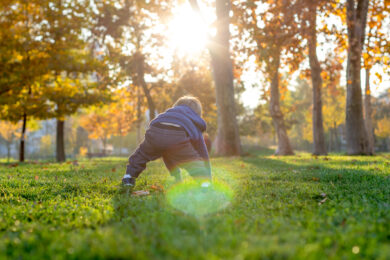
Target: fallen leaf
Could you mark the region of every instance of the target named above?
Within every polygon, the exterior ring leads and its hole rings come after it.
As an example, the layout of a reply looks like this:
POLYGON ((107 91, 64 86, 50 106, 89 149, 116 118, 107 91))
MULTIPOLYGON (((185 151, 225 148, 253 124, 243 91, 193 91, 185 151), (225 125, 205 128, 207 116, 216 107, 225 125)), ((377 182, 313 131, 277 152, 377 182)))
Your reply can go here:
POLYGON ((241 163, 240 166, 241 168, 245 168, 245 164, 243 163, 241 163))
POLYGON ((131 193, 135 196, 145 196, 150 195, 150 192, 145 190, 138 190, 140 191, 135 191, 131 193))
POLYGON ((322 203, 326 203, 324 202, 328 199, 326 198, 325 198, 319 202, 319 205, 324 204, 322 203))
POLYGON ((116 168, 112 168, 111 172, 112 170, 112 172, 116 172, 116 168))
POLYGON ((319 178, 315 177, 312 177, 312 180, 315 181, 319 181, 319 178))
POLYGON ((330 160, 328 157, 324 157, 323 160, 327 161, 330 160))
POLYGON ((39 178, 39 176, 35 176, 35 180, 38 180, 39 178))
POLYGON ((75 166, 78 166, 79 165, 77 160, 76 160, 71 163, 75 166))
POLYGON ((163 186, 159 185, 151 185, 150 188, 157 191, 163 191, 164 190, 163 186))

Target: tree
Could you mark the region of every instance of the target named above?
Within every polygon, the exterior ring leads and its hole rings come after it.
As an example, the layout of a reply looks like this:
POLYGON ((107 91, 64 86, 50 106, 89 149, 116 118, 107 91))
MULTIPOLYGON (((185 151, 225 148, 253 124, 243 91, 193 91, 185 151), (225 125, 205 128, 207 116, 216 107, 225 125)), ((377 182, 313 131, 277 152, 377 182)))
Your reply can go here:
POLYGON ((23 75, 23 52, 27 46, 24 41, 19 40, 20 36, 26 33, 26 18, 23 14, 20 8, 15 10, 15 6, 17 6, 17 0, 5 0, 0 2, 0 17, 1 15, 0 24, 0 69, 0 104, 7 103, 10 97, 18 94, 22 87, 20 83, 23 75))
POLYGON ((50 111, 53 117, 57 118, 56 137, 56 159, 60 162, 65 161, 65 147, 64 134, 65 116, 75 113, 79 108, 95 105, 103 104, 104 102, 109 100, 109 95, 104 88, 99 88, 99 84, 96 82, 90 82, 89 79, 77 78, 70 78, 62 76, 54 76, 54 82, 48 83, 50 85, 46 87, 46 91, 44 95, 53 105, 50 111))
POLYGON ((47 68, 50 74, 45 90, 48 101, 53 103, 52 116, 57 119, 56 145, 56 157, 57 161, 62 162, 66 160, 64 135, 65 117, 75 113, 79 107, 84 107, 107 100, 106 85, 102 84, 103 81, 96 72, 104 63, 98 63, 89 47, 89 45, 82 33, 82 29, 88 28, 90 24, 89 17, 91 12, 88 7, 88 3, 84 2, 75 2, 64 0, 56 0, 46 3, 42 6, 44 19, 47 25, 40 31, 46 45, 48 56, 48 64, 47 68))
POLYGON ((351 155, 356 155, 361 154, 366 155, 370 154, 366 128, 364 123, 362 105, 361 79, 360 75, 361 69, 361 62, 363 46, 364 41, 368 9, 368 0, 347 0, 346 5, 346 14, 348 34, 348 49, 347 72, 347 87, 346 110, 346 127, 347 153, 351 155))
POLYGON ((13 142, 18 136, 19 133, 16 131, 20 129, 20 123, 15 123, 7 121, 0 121, 0 136, 5 140, 7 149, 7 161, 9 161, 11 153, 11 146, 13 142))
POLYGON ((100 139, 103 144, 103 152, 106 152, 107 141, 112 136, 123 136, 129 133, 132 127, 133 123, 137 121, 135 108, 136 106, 134 100, 136 100, 132 94, 125 88, 116 90, 113 102, 104 106, 96 107, 92 107, 87 114, 82 116, 80 119, 80 125, 89 132, 89 137, 93 139, 100 139))
POLYGON ((86 27, 88 19, 86 14, 88 10, 84 3, 75 3, 65 0, 48 1, 44 0, 35 0, 33 1, 9 1, 10 8, 3 7, 6 15, 5 23, 7 29, 14 38, 7 36, 12 44, 8 45, 9 51, 4 54, 6 66, 3 72, 5 77, 11 79, 0 82, 0 86, 5 88, 2 92, 2 101, 5 105, 1 109, 3 118, 15 121, 23 120, 20 154, 20 161, 24 161, 24 140, 27 124, 29 118, 45 119, 53 117, 57 117, 57 161, 65 161, 64 140, 64 117, 75 112, 78 107, 95 103, 99 101, 99 95, 103 92, 104 88, 96 89, 99 84, 90 84, 84 74, 89 73, 96 68, 97 63, 88 52, 87 44, 81 32, 86 27), (6 89, 11 85, 12 89, 6 89))
POLYGON ((324 123, 325 132, 328 132, 329 136, 329 151, 335 150, 340 152, 341 141, 340 143, 338 132, 339 127, 345 122, 345 89, 340 86, 341 72, 343 68, 342 63, 345 57, 340 52, 340 48, 327 53, 325 61, 323 62, 324 68, 321 75, 324 85, 323 103, 324 123))
POLYGON ((217 33, 215 39, 211 42, 210 47, 211 61, 216 89, 216 98, 218 113, 216 153, 220 155, 237 155, 241 153, 241 147, 236 116, 235 102, 234 97, 233 74, 232 62, 230 57, 229 42, 230 37, 229 24, 230 1, 226 0, 216 0, 217 28, 217 33))
POLYGON ((155 86, 145 79, 149 76, 155 76, 159 73, 153 65, 149 57, 153 54, 154 56, 159 54, 158 46, 162 45, 161 41, 162 35, 155 27, 159 20, 160 16, 164 16, 167 11, 166 3, 162 1, 148 2, 150 1, 131 1, 127 0, 119 4, 118 1, 97 1, 96 5, 98 10, 97 21, 97 28, 94 33, 104 40, 109 37, 111 41, 103 43, 107 48, 108 55, 116 64, 121 72, 120 74, 122 81, 131 80, 134 88, 141 88, 149 110, 149 119, 152 120, 156 115, 156 104, 154 96, 156 94, 155 86))
MULTIPOLYGON (((217 117, 217 132, 216 153, 219 155, 237 155, 241 153, 241 146, 237 122, 234 95, 233 70, 232 61, 230 55, 230 46, 229 42, 230 38, 230 33, 229 29, 230 21, 229 15, 231 8, 229 0, 216 0, 216 28, 217 30, 215 38, 211 38, 208 47, 210 54, 214 80, 216 89, 217 117)), ((199 13, 200 11, 198 4, 196 0, 190 0, 191 5, 195 11, 199 13)))
POLYGON ((50 105, 46 101, 46 100, 42 91, 43 89, 40 82, 31 83, 28 81, 25 82, 29 85, 27 87, 22 89, 19 94, 13 97, 7 102, 11 102, 0 107, 0 113, 3 119, 5 119, 15 123, 20 121, 22 122, 20 138, 19 161, 23 162, 25 158, 25 144, 26 134, 28 123, 31 119, 46 119, 49 115, 50 105))
POLYGON ((317 47, 317 7, 320 1, 305 1, 308 7, 308 11, 305 19, 308 23, 307 37, 309 57, 309 61, 311 72, 310 72, 312 84, 313 98, 312 120, 313 142, 313 155, 325 155, 327 154, 325 142, 323 122, 322 103, 321 90, 323 82, 321 76, 321 67, 316 53, 317 47))
POLYGON ((1 71, 0 89, 1 101, 3 105, 0 109, 1 118, 15 122, 22 120, 22 128, 20 138, 19 161, 23 162, 25 158, 25 134, 29 117, 38 118, 47 118, 48 105, 42 95, 42 89, 41 87, 47 72, 46 67, 48 55, 45 51, 45 46, 41 43, 39 34, 43 19, 41 12, 42 10, 41 5, 44 0, 20 1, 7 0, 5 5, 0 5, 2 16, 1 22, 5 27, 4 37, 0 40, 5 51, 1 53, 1 62, 5 65, 1 71))
MULTIPOLYGON (((388 57, 383 53, 386 53, 386 48, 389 44, 385 30, 386 30, 383 19, 389 15, 390 3, 387 3, 383 0, 375 0, 369 2, 368 19, 368 32, 366 36, 366 40, 363 52, 363 62, 365 70, 365 80, 364 103, 364 117, 368 140, 368 150, 370 154, 374 154, 375 151, 374 146, 375 142, 374 133, 374 129, 372 119, 371 90, 370 82, 371 76, 370 74, 372 67, 379 63, 383 66, 388 66, 390 61, 388 57)), ((379 75, 378 79, 381 80, 381 76, 379 75)))
POLYGON ((297 11, 302 8, 301 3, 296 1, 278 1, 270 0, 268 1, 256 1, 244 2, 237 5, 237 23, 240 30, 249 36, 250 40, 256 44, 250 51, 257 57, 259 66, 263 71, 270 83, 270 99, 269 108, 278 140, 278 147, 275 153, 278 155, 291 155, 293 152, 288 136, 283 113, 280 104, 280 91, 286 91, 286 86, 280 82, 280 63, 288 65, 290 73, 297 69, 303 57, 300 42, 300 28, 297 17, 297 11))
POLYGON ((390 119, 386 117, 383 118, 377 122, 377 127, 376 131, 375 131, 378 136, 382 138, 388 138, 390 135, 390 119))

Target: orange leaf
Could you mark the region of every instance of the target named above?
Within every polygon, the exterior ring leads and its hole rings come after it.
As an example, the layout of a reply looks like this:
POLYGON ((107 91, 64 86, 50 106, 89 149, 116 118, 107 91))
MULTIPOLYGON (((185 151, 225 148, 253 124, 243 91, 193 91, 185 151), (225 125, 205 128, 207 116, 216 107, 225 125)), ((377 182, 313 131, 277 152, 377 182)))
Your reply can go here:
POLYGON ((150 188, 157 191, 163 191, 164 190, 163 186, 159 185, 151 185, 150 188))
POLYGON ((135 196, 145 196, 150 195, 150 192, 145 190, 141 190, 137 191, 134 191, 132 194, 135 196))

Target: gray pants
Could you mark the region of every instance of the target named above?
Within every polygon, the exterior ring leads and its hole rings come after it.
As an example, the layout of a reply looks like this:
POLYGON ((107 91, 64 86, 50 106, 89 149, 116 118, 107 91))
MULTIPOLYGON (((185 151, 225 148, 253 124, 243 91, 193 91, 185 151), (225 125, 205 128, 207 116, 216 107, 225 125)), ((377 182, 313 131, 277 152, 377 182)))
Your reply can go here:
POLYGON ((184 130, 179 130, 163 129, 153 126, 151 126, 146 132, 144 140, 133 154, 129 158, 129 164, 126 173, 131 175, 133 177, 138 177, 141 172, 146 168, 146 163, 162 157, 164 162, 170 173, 178 179, 180 179, 180 168, 185 168, 192 177, 201 178, 206 178, 210 179, 211 177, 205 163, 193 146, 187 134, 184 130))

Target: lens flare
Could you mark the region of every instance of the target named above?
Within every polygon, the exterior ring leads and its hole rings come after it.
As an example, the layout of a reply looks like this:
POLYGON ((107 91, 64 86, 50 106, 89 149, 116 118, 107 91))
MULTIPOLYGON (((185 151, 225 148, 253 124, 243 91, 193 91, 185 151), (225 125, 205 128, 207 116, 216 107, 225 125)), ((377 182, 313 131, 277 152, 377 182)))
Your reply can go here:
POLYGON ((230 203, 233 197, 233 193, 228 186, 220 182, 214 181, 210 184, 210 183, 195 181, 188 181, 182 183, 176 184, 167 191, 167 200, 172 207, 185 213, 197 217, 201 217, 215 213, 227 207, 230 203))

